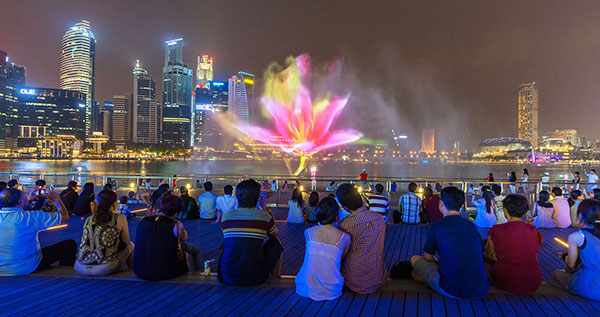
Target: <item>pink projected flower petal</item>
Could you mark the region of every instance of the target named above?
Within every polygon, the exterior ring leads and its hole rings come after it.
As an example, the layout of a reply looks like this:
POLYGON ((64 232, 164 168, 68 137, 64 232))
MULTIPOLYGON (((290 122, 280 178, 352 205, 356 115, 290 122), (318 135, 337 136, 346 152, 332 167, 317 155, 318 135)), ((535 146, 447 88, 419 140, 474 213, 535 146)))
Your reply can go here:
POLYGON ((319 137, 316 138, 320 139, 326 135, 331 127, 333 123, 339 116, 346 105, 349 97, 343 98, 334 97, 331 101, 328 106, 318 113, 315 114, 315 123, 314 128, 319 137))
POLYGON ((272 117, 276 127, 276 129, 282 137, 290 139, 294 136, 290 128, 289 123, 293 122, 294 118, 292 112, 289 108, 270 98, 262 98, 261 100, 266 110, 272 117))
POLYGON ((294 122, 295 126, 306 132, 310 132, 312 129, 312 119, 313 117, 312 102, 309 91, 305 87, 299 86, 294 105, 294 122))
POLYGON ((307 54, 303 54, 296 57, 296 61, 297 69, 299 73, 301 83, 307 85, 311 80, 312 73, 311 70, 311 60, 309 55, 307 54))
POLYGON ((339 130, 341 131, 336 131, 329 134, 326 141, 321 143, 320 146, 313 148, 312 151, 316 152, 320 151, 337 146, 353 142, 359 139, 363 135, 359 132, 354 130, 339 130))

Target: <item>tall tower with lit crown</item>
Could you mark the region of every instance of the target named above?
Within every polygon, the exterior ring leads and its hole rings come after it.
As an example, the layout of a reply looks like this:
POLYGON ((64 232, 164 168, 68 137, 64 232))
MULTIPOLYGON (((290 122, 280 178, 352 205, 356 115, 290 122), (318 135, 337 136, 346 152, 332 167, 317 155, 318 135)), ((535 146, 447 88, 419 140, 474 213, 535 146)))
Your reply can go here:
POLYGON ((538 144, 538 112, 539 94, 538 89, 539 85, 534 82, 520 85, 518 95, 518 137, 529 141, 535 149, 538 144))
POLYGON ((205 85, 209 82, 213 81, 213 58, 207 55, 198 56, 197 69, 197 80, 196 85, 205 85))
POLYGON ((148 73, 148 71, 141 67, 137 59, 135 68, 133 70, 133 93, 132 122, 132 140, 136 143, 146 143, 155 144, 159 143, 159 128, 160 124, 159 117, 159 107, 156 98, 156 81, 154 76, 148 73))
POLYGON ((96 40, 91 30, 89 21, 82 20, 69 29, 64 35, 61 42, 60 69, 60 89, 79 91, 86 94, 85 121, 86 135, 91 135, 93 123, 92 113, 92 109, 94 101, 95 53, 96 40))

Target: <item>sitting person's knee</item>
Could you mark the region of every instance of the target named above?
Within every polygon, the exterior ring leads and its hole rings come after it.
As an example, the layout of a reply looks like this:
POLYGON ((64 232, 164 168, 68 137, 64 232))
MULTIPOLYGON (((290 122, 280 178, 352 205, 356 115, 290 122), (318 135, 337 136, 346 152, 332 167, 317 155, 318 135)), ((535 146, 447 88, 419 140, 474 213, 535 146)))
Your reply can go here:
POLYGON ((421 260, 419 259, 423 259, 423 256, 418 255, 414 255, 411 259, 411 265, 414 267, 416 261, 421 260))

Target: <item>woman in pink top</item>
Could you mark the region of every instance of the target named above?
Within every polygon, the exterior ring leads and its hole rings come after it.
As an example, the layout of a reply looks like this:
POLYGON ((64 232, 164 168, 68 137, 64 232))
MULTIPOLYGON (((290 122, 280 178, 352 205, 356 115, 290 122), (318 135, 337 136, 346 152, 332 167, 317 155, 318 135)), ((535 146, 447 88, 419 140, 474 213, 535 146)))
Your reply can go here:
POLYGON ((553 206, 553 214, 552 218, 556 227, 561 228, 568 228, 571 224, 571 218, 570 207, 568 201, 562 197, 562 189, 558 187, 552 187, 552 196, 555 198, 551 202, 553 206))

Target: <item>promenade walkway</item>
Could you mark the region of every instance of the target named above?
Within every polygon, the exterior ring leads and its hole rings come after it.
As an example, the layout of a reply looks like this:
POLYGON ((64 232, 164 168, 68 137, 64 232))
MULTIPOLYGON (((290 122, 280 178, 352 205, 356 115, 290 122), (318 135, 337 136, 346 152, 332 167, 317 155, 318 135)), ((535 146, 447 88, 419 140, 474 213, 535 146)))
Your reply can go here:
MULTIPOLYGON (((305 248, 303 234, 308 225, 284 223, 279 220, 277 224, 285 251, 282 270, 284 278, 271 280, 267 284, 257 287, 235 287, 219 285, 214 275, 210 277, 190 274, 168 282, 148 282, 137 279, 130 270, 104 278, 78 277, 71 268, 56 268, 28 276, 0 278, 0 315, 177 315, 286 315, 295 316, 334 315, 338 316, 349 315, 379 316, 392 315, 426 316, 433 315, 461 315, 494 316, 503 315, 600 316, 600 303, 579 298, 545 284, 534 295, 522 295, 507 293, 493 288, 483 300, 449 300, 413 281, 391 281, 378 292, 368 295, 360 295, 346 290, 341 298, 333 301, 317 302, 296 295, 293 278, 301 266, 305 248)), ((396 261, 408 261, 413 254, 421 254, 428 227, 422 226, 388 225, 384 249, 385 263, 388 268, 396 261)), ((189 233, 189 241, 201 247, 204 259, 216 259, 222 238, 219 226, 202 221, 186 221, 185 225, 189 233)), ((564 241, 572 229, 542 229, 545 240, 539 259, 544 279, 549 279, 553 271, 565 265, 555 254, 566 249, 553 240, 556 236, 564 241)), ((45 246, 68 237, 79 241, 84 219, 72 218, 66 227, 40 233, 40 243, 45 246)), ((138 220, 130 221, 131 236, 135 237, 135 227, 138 220)), ((276 218, 281 220, 285 210, 276 210, 276 218)), ((216 265, 214 261, 211 269, 216 272, 216 265)))

